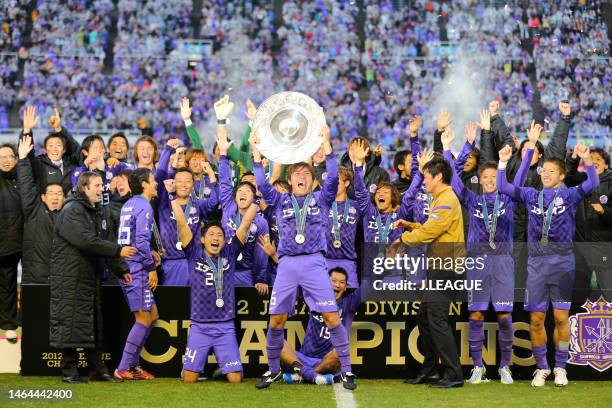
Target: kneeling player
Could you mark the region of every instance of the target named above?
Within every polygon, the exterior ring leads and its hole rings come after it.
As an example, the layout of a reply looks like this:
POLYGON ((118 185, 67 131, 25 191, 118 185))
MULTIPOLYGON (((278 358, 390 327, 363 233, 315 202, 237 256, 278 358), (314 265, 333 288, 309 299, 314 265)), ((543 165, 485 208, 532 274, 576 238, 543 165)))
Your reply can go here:
POLYGON ((177 222, 180 240, 189 264, 189 270, 191 274, 191 324, 184 358, 183 379, 185 383, 196 383, 203 370, 211 348, 219 364, 221 371, 231 383, 239 383, 242 378, 242 364, 234 326, 235 310, 234 277, 237 257, 245 241, 251 224, 257 212, 257 206, 253 203, 245 213, 234 237, 225 245, 224 229, 217 223, 207 225, 203 230, 201 242, 194 242, 192 232, 187 223, 183 212, 178 201, 174 199, 172 206, 177 222))
MULTIPOLYGON (((338 355, 331 342, 329 330, 320 314, 314 311, 310 311, 306 332, 300 351, 296 351, 285 342, 281 355, 281 362, 292 369, 293 373, 285 373, 283 377, 286 383, 295 383, 303 381, 320 385, 329 385, 333 384, 334 375, 339 374, 341 369, 341 364, 338 355)), ((347 271, 340 267, 336 267, 329 270, 330 279, 337 303, 341 322, 348 334, 355 314, 361 303, 361 288, 357 289, 348 296, 343 297, 347 287, 348 275, 347 271)))

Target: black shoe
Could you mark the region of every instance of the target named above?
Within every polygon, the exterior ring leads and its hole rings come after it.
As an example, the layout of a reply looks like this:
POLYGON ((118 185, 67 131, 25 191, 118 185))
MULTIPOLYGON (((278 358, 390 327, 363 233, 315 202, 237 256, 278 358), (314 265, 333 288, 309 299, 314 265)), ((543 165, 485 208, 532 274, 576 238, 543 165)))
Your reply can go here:
POLYGON ((265 372, 258 382, 255 384, 256 388, 261 389, 267 388, 274 382, 279 381, 282 376, 282 372, 280 369, 279 371, 275 373, 271 373, 270 371, 265 372))
POLYGON ((78 375, 74 376, 64 376, 62 379, 63 382, 73 384, 77 384, 86 383, 88 382, 87 379, 82 377, 78 375))
POLYGON ((351 372, 345 372, 347 373, 342 373, 340 376, 340 380, 344 388, 351 391, 356 389, 357 388, 357 384, 355 382, 356 376, 351 372))
POLYGON ((432 388, 456 388, 463 387, 465 381, 461 380, 457 380, 441 379, 441 380, 437 382, 430 385, 429 387, 432 388))
POLYGON ((439 381, 440 379, 439 375, 437 374, 426 375, 423 373, 419 373, 416 377, 412 378, 405 379, 403 383, 416 385, 417 384, 434 383, 439 381))
POLYGON ((101 382, 119 383, 123 382, 123 379, 119 379, 114 377, 107 373, 102 373, 104 374, 94 374, 90 375, 90 381, 101 382))

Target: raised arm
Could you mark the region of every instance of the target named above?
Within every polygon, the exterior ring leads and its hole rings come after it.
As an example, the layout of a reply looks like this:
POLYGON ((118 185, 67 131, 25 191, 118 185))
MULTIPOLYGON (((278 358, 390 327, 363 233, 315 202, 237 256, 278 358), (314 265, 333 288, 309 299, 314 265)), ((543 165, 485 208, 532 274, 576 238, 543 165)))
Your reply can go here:
POLYGON ((20 194, 22 211, 26 219, 31 218, 40 202, 40 193, 34 178, 31 164, 28 158, 29 153, 33 150, 32 138, 29 135, 24 138, 20 139, 18 149, 19 160, 17 166, 17 186, 20 194))
POLYGON ((370 193, 365 185, 363 165, 364 165, 369 149, 361 139, 355 142, 354 191, 361 214, 365 214, 372 205, 370 198, 370 193))
POLYGON ((249 228, 255 217, 258 209, 258 206, 254 203, 252 203, 243 216, 240 225, 236 231, 236 238, 243 244, 245 243, 248 236, 249 228))
POLYGON ((421 119, 419 116, 415 116, 410 120, 409 125, 410 135, 411 157, 412 158, 411 162, 410 175, 411 179, 413 179, 418 171, 418 162, 417 157, 420 152, 421 146, 418 137, 418 131, 421 125, 421 119))
POLYGON ((554 157, 557 157, 565 161, 569 132, 571 125, 571 109, 569 103, 565 102, 561 102, 559 105, 559 109, 561 113, 561 117, 556 127, 552 137, 548 144, 544 150, 544 160, 554 157))
POLYGON ((499 153, 500 160, 498 164, 498 168, 496 180, 496 185, 499 192, 507 195, 516 201, 520 201, 521 196, 520 191, 521 187, 518 187, 514 185, 507 180, 506 168, 508 161, 512 155, 512 148, 506 144, 499 153))
POLYGON ((180 241, 183 248, 186 248, 192 240, 193 236, 192 232, 188 225, 185 217, 184 212, 177 200, 176 199, 171 201, 172 210, 177 224, 178 230, 178 237, 180 241))
POLYGON ((330 131, 328 126, 325 124, 322 130, 323 145, 324 152, 326 156, 326 165, 327 177, 323 186, 323 196, 328 206, 331 206, 335 199, 337 192, 339 179, 337 162, 330 142, 330 131))
POLYGON ((481 129, 480 146, 480 152, 479 163, 480 167, 489 161, 498 161, 498 157, 495 149, 493 137, 493 133, 491 131, 490 114, 488 110, 483 110, 480 114, 480 121, 479 125, 481 129))
POLYGON ((188 98, 184 97, 180 103, 180 113, 185 125, 186 132, 189 139, 191 143, 195 148, 199 149, 204 150, 199 134, 193 125, 191 120, 191 116, 192 112, 188 98))
POLYGON ((591 195, 592 192, 596 189, 599 184, 599 178, 597 174, 596 170, 593 164, 592 159, 589 148, 583 145, 577 145, 575 149, 578 156, 582 160, 586 167, 587 179, 578 186, 571 188, 576 190, 578 194, 578 198, 577 201, 581 201, 591 195))
POLYGON ((451 115, 448 110, 444 109, 438 116, 437 121, 437 127, 434 133, 434 152, 443 153, 443 147, 441 139, 442 134, 446 129, 450 127, 451 121, 451 115))

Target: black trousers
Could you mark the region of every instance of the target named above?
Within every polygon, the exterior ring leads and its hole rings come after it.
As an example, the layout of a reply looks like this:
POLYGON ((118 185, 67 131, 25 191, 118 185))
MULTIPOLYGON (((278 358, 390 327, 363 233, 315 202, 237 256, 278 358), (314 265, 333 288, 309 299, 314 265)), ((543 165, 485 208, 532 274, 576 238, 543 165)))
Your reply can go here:
MULTIPOLYGON (((62 376, 66 377, 70 377, 79 375, 78 369, 79 357, 79 352, 74 348, 70 348, 66 349, 62 349, 62 355, 61 368, 62 376)), ((102 350, 97 348, 92 349, 83 349, 87 361, 90 374, 100 375, 109 373, 102 359, 102 350)))
MULTIPOLYGON (((463 380, 463 374, 459 358, 454 335, 454 330, 450 322, 449 312, 451 300, 459 295, 455 293, 445 292, 439 293, 425 292, 417 316, 417 323, 419 328, 420 336, 423 340, 424 358, 422 373, 429 375, 434 374, 441 369, 440 377, 451 380, 463 380), (440 359, 441 367, 437 366, 440 359)), ((428 271, 428 279, 453 280, 458 277, 454 273, 445 271, 428 271)))
POLYGON ((0 257, 0 329, 7 330, 14 330, 18 328, 17 319, 17 268, 21 257, 21 253, 18 253, 0 257))

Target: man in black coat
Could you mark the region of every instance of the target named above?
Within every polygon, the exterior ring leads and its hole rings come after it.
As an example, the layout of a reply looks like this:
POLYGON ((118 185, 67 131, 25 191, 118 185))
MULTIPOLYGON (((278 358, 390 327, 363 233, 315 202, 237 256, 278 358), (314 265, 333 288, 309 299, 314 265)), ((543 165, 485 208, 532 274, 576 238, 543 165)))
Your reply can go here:
MULTIPOLYGON (((102 197, 103 185, 101 177, 91 172, 85 172, 79 178, 74 195, 68 198, 57 220, 52 248, 50 278, 50 345, 62 350, 62 360, 61 367, 64 382, 73 383, 85 382, 77 372, 78 355, 75 348, 84 348, 88 363, 91 370, 90 379, 98 381, 114 381, 101 358, 102 340, 101 277, 105 258, 129 257, 136 253, 136 249, 132 247, 121 248, 116 242, 105 240, 110 222, 102 216, 97 207, 102 197)), ((111 270, 123 278, 127 284, 131 281, 129 273, 123 274, 122 269, 113 269, 111 262, 111 270)))
POLYGON ((0 147, 0 230, 2 234, 0 241, 0 329, 6 330, 5 336, 9 342, 13 343, 17 342, 17 267, 21 258, 23 227, 23 219, 21 210, 19 193, 17 187, 16 173, 17 153, 12 145, 5 144, 0 147))
MULTIPOLYGON (((612 301, 612 264, 606 259, 612 255, 612 172, 610 168, 610 156, 604 149, 594 148, 591 152, 593 163, 599 177, 599 184, 589 197, 579 203, 576 213, 575 253, 576 261, 576 275, 573 301, 581 304, 590 293, 589 299, 595 301, 601 293, 608 301, 612 301), (591 283, 597 284, 593 289, 598 289, 595 293, 591 293, 591 283)), ((586 173, 577 171, 580 161, 575 152, 567 159, 568 173, 565 182, 568 187, 579 185, 586 179, 586 173)))
POLYGON ((48 284, 53 236, 54 232, 54 224, 64 203, 65 198, 62 186, 58 184, 47 184, 43 194, 40 194, 33 175, 31 164, 27 157, 33 147, 31 136, 27 136, 20 140, 18 151, 19 159, 17 166, 17 181, 24 221, 22 273, 22 284, 48 284))
MULTIPOLYGON (((55 130, 44 139, 43 146, 46 153, 36 156, 34 150, 31 151, 28 157, 32 165, 34 176, 40 191, 44 191, 48 184, 61 184, 66 195, 72 187, 71 178, 71 173, 79 164, 81 152, 79 143, 71 136, 65 128, 61 126, 59 113, 56 108, 55 115, 49 118, 49 124, 55 130)), ((23 125, 23 129, 21 137, 29 136, 33 137, 32 129, 36 126, 39 118, 34 107, 27 107, 24 113, 23 125)))

